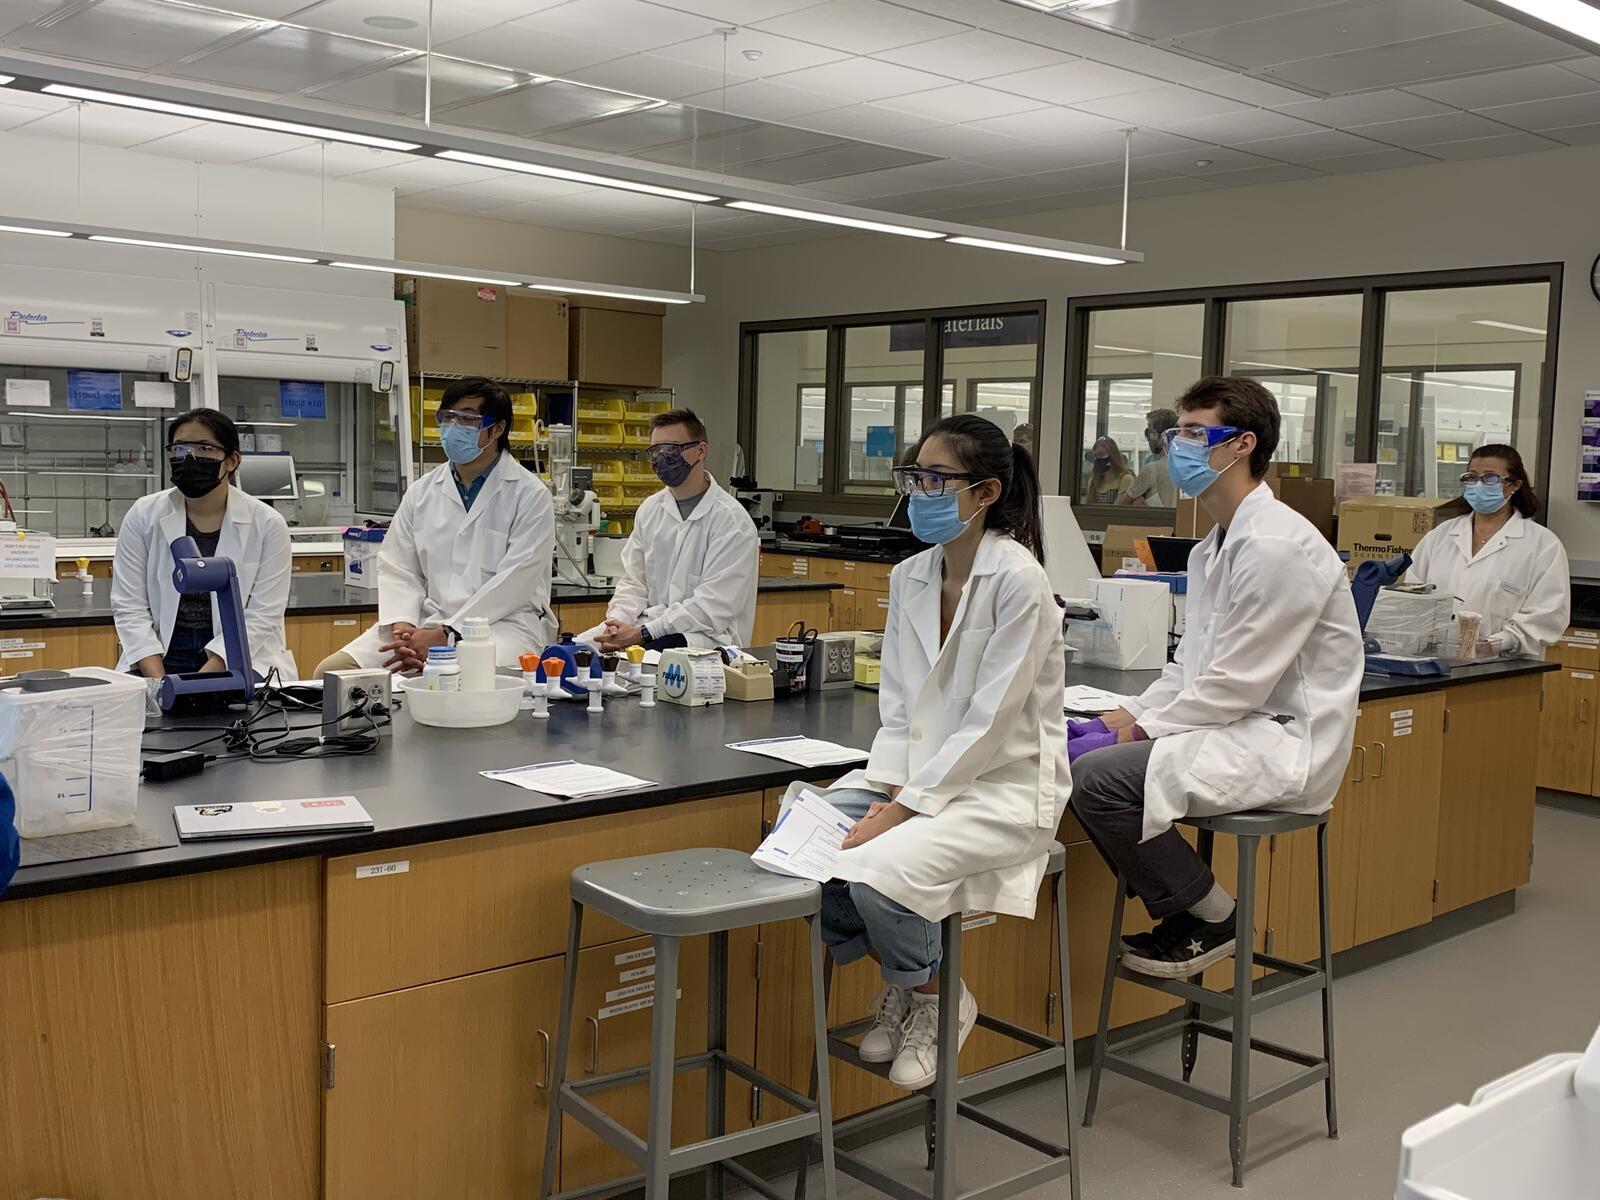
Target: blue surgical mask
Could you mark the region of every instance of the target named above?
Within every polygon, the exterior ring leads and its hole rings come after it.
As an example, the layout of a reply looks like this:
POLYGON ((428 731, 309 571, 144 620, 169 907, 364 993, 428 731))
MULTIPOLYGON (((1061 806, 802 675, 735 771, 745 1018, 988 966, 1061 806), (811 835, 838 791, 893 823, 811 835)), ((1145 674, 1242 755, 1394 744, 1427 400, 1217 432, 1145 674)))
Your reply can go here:
POLYGON ((1507 499, 1502 486, 1480 482, 1466 486, 1463 492, 1464 499, 1475 512, 1487 515, 1499 511, 1504 505, 1507 499))
POLYGON ((484 452, 477 442, 482 430, 462 427, 457 425, 448 425, 441 429, 440 436, 441 445, 447 457, 452 463, 461 464, 473 461, 484 452))
POLYGON ((1176 438, 1170 446, 1167 455, 1167 471, 1174 484, 1185 494, 1191 497, 1198 497, 1214 483, 1222 473, 1236 463, 1238 459, 1221 470, 1211 467, 1209 459, 1214 446, 1201 445, 1183 438, 1176 438))
POLYGON ((909 516, 913 533, 920 541, 932 545, 949 543, 962 535, 978 514, 964 522, 959 516, 958 491, 946 491, 938 496, 915 494, 909 498, 909 516))

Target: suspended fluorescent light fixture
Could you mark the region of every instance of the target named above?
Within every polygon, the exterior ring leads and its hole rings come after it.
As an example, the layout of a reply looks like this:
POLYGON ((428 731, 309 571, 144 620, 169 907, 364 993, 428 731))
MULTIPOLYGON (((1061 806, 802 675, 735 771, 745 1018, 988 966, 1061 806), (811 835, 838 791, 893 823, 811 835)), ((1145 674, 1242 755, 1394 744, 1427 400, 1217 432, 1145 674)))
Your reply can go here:
POLYGON ((68 98, 184 117, 204 121, 228 124, 374 148, 405 152, 421 149, 420 144, 291 121, 287 121, 64 84, 51 83, 42 88, 44 93, 68 98))
POLYGON ((0 232, 43 236, 61 238, 69 238, 74 236, 68 231, 46 228, 41 228, 0 224, 0 232))
POLYGON ((275 253, 137 238, 96 234, 91 234, 87 239, 92 241, 149 248, 164 249, 311 265, 315 265, 319 262, 318 258, 275 253))
POLYGON ((1011 3, 1036 10, 1054 14, 1078 12, 1108 6, 1118 0, 1010 0, 1011 3))
POLYGON ((13 76, 0 74, 0 86, 4 86, 14 82, 15 77, 13 76))
POLYGON ((393 274, 412 275, 465 282, 513 287, 521 286, 519 281, 476 275, 449 273, 425 270, 403 269, 393 265, 362 263, 341 260, 330 261, 327 265, 335 267, 393 274))
POLYGON ((525 161, 454 150, 442 150, 433 157, 445 160, 611 188, 665 198, 700 203, 712 203, 720 198, 714 195, 683 190, 616 177, 594 174, 525 161))
POLYGON ((529 289, 564 294, 572 294, 670 304, 687 304, 692 303, 691 299, 679 296, 615 290, 608 290, 552 284, 528 284, 529 289))
POLYGON ((1476 319, 1471 322, 1472 324, 1541 336, 1547 336, 1547 329, 1489 319, 1476 319))
POLYGON ((815 211, 785 207, 750 201, 734 200, 727 203, 726 207, 771 215, 883 233, 929 240, 942 239, 945 235, 941 232, 815 211))
POLYGON ((1586 41, 1600 45, 1600 10, 1583 0, 1498 0, 1499 5, 1525 14, 1547 24, 1576 35, 1586 41))
POLYGON ((952 236, 947 241, 952 244, 990 250, 1017 253, 1055 259, 1074 261, 1094 265, 1124 265, 1127 260, 1123 259, 1018 243, 965 236, 952 236))

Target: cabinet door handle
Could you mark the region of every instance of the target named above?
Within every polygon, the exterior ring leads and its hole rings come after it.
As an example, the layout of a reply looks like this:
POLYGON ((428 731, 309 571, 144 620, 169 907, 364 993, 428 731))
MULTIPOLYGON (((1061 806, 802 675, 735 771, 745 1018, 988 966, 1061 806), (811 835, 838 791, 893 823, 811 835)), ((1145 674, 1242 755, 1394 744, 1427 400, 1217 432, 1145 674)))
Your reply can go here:
POLYGON ((549 1090, 552 1082, 552 1042, 549 1033, 543 1029, 537 1029, 537 1034, 542 1046, 543 1066, 541 1080, 535 1085, 542 1090, 549 1090))
POLYGON ((588 1074, 598 1074, 600 1067, 600 1051, 601 1029, 599 1019, 592 1016, 585 1019, 591 1027, 592 1035, 592 1042, 591 1059, 588 1074))
POLYGON ((1372 744, 1379 753, 1378 764, 1373 776, 1374 779, 1382 779, 1386 771, 1386 746, 1384 742, 1380 741, 1376 741, 1372 744))
POLYGON ((1352 780, 1353 783, 1359 783, 1365 781, 1366 751, 1366 746, 1358 744, 1353 747, 1353 752, 1359 752, 1360 756, 1359 764, 1357 768, 1357 772, 1352 780))
POLYGON ((1588 704, 1587 697, 1580 698, 1578 722, 1581 724, 1587 721, 1588 704))

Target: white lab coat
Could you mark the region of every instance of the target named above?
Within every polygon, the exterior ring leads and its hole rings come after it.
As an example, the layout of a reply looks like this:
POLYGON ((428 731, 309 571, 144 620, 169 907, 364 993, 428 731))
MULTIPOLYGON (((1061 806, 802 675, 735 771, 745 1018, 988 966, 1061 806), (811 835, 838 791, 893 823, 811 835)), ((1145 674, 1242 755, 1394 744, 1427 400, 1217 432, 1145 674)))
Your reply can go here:
POLYGON ((1158 836, 1181 817, 1271 808, 1313 815, 1330 809, 1349 760, 1364 662, 1361 636, 1344 565, 1316 528, 1259 484, 1240 504, 1224 538, 1216 527, 1190 553, 1186 631, 1161 677, 1126 707, 1155 742, 1146 775, 1143 840, 1158 836))
POLYGON ((1480 638, 1492 642, 1502 654, 1537 658, 1563 635, 1569 621, 1571 586, 1568 559, 1561 541, 1548 529, 1514 512, 1506 523, 1474 557, 1472 553, 1472 514, 1451 518, 1426 534, 1416 548, 1407 581, 1431 584, 1456 598, 1455 610, 1481 614, 1480 638))
POLYGON ((378 565, 379 620, 344 648, 364 669, 383 666, 381 627, 403 621, 420 627, 448 625, 460 631, 467 616, 489 619, 499 667, 515 667, 522 653, 539 652, 555 640, 556 622, 550 607, 555 532, 553 503, 548 489, 510 454, 502 451, 468 513, 448 462, 430 471, 406 491, 383 542, 378 565))
POLYGON ((1043 568, 1029 551, 1007 535, 985 533, 948 634, 939 642, 943 549, 936 546, 896 566, 891 576, 879 695, 881 723, 866 767, 839 780, 838 787, 902 788, 897 801, 919 814, 838 858, 839 879, 864 883, 931 922, 967 908, 1032 918, 1050 847, 1072 789, 1062 709, 1064 654, 1061 615, 1043 568))
MULTIPOLYGON (((185 499, 175 487, 135 500, 124 519, 115 546, 111 594, 114 619, 121 647, 117 670, 127 671, 146 656, 165 653, 173 634, 180 598, 173 584, 172 541, 187 534, 185 499)), ((271 507, 230 485, 225 516, 220 530, 216 555, 233 561, 243 604, 252 671, 263 679, 275 668, 284 682, 298 679, 296 664, 286 645, 285 616, 292 572, 291 539, 285 519, 271 507)), ((206 648, 227 663, 221 619, 214 594, 211 600, 213 637, 206 648)))
MULTIPOLYGON (((753 521, 738 501, 710 478, 708 491, 685 520, 670 490, 663 488, 640 504, 633 531, 621 551, 624 571, 607 609, 607 618, 633 625, 647 625, 652 639, 681 633, 691 648, 748 645, 753 633, 759 563, 759 540, 753 521)), ((594 640, 603 627, 599 625, 579 635, 579 640, 594 640)))

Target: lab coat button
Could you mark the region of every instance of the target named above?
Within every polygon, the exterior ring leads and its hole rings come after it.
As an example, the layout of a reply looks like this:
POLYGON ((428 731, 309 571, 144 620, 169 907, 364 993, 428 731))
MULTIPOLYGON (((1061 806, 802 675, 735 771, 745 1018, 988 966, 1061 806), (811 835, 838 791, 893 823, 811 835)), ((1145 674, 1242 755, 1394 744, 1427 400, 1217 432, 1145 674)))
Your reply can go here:
POLYGON ((913 728, 910 734, 910 738, 913 743, 919 743, 922 739, 923 735, 921 730, 917 728, 913 728))

